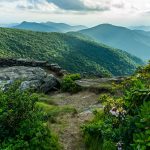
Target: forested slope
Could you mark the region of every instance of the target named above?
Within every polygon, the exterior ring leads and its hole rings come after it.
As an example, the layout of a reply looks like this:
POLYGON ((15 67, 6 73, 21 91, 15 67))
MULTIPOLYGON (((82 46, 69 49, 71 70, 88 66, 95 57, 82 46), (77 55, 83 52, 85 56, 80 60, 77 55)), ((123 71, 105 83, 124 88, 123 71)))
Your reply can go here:
POLYGON ((0 28, 0 57, 4 57, 27 58, 39 60, 46 60, 52 63, 57 63, 65 69, 71 72, 77 72, 81 73, 86 72, 91 73, 91 71, 103 74, 124 75, 133 73, 133 72, 137 66, 143 64, 143 63, 140 59, 120 50, 111 48, 86 39, 77 37, 70 35, 59 33, 46 33, 38 32, 26 31, 15 29, 8 29, 0 28))

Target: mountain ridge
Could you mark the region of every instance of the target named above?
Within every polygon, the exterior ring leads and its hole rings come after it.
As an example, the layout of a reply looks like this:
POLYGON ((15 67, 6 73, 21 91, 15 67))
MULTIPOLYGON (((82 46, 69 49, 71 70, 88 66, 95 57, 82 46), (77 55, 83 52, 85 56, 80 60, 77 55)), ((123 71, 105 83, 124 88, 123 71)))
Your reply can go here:
POLYGON ((149 33, 142 31, 145 33, 140 32, 136 30, 131 30, 125 27, 115 26, 111 24, 101 24, 94 27, 78 31, 83 34, 90 36, 98 42, 100 42, 115 48, 118 48, 128 52, 129 53, 145 60, 149 59, 150 55, 150 42, 149 33))
POLYGON ((24 21, 18 25, 12 27, 12 28, 21 29, 34 31, 45 32, 61 32, 63 33, 73 31, 77 31, 87 28, 87 27, 80 25, 72 26, 68 24, 64 23, 58 23, 47 21, 49 22, 36 23, 38 22, 30 22, 24 21))
POLYGON ((150 26, 147 26, 144 25, 140 26, 130 26, 129 29, 136 30, 137 30, 150 31, 150 26))

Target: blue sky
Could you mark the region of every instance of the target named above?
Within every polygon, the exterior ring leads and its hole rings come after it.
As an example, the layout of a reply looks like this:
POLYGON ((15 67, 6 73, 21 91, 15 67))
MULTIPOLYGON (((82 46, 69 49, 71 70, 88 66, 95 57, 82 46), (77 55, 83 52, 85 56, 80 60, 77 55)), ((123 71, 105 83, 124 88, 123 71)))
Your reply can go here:
POLYGON ((114 24, 127 26, 132 25, 150 25, 150 0, 0 0, 0 24, 8 23, 12 23, 24 21, 35 21, 40 22, 47 21, 64 22, 72 24, 81 24, 85 25, 90 26, 102 23, 110 23, 114 24))

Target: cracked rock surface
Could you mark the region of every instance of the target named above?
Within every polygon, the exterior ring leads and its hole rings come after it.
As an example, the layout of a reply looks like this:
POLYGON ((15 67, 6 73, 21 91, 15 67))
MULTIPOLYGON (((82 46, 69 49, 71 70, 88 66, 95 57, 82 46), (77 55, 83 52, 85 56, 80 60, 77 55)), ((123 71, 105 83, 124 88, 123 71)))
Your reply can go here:
POLYGON ((42 92, 46 93, 54 89, 58 89, 60 86, 60 84, 58 80, 54 75, 50 74, 49 74, 43 69, 39 67, 32 67, 18 66, 14 66, 12 67, 4 67, 0 68, 0 88, 4 90, 16 80, 20 80, 21 81, 20 88, 22 90, 31 89, 42 92))

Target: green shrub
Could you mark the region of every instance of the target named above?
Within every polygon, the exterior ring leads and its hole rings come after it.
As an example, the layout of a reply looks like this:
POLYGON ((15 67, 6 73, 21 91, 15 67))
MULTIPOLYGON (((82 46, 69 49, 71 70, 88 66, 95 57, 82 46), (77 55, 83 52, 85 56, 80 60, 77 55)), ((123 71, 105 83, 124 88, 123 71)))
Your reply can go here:
POLYGON ((79 74, 69 74, 71 75, 66 75, 66 77, 72 79, 73 81, 81 79, 81 75, 79 74))
POLYGON ((67 75, 62 79, 61 86, 62 91, 65 92, 76 93, 82 89, 73 81, 80 79, 81 79, 81 78, 80 74, 69 74, 71 75, 67 75))
POLYGON ((122 149, 129 150, 150 150, 150 83, 150 71, 149 73, 150 64, 142 69, 138 73, 131 77, 127 79, 118 86, 114 88, 116 91, 113 96, 104 94, 99 97, 98 101, 102 103, 105 108, 99 112, 94 112, 95 116, 92 122, 88 123, 84 125, 83 130, 85 141, 90 150, 96 150, 100 147, 100 150, 113 150, 118 145, 122 142, 122 149))
POLYGON ((150 149, 150 100, 149 102, 145 102, 141 107, 139 114, 139 118, 137 122, 136 123, 137 131, 134 133, 133 138, 134 143, 133 146, 135 150, 137 149, 141 150, 150 149))
POLYGON ((100 127, 102 125, 102 121, 101 123, 93 123, 82 127, 82 129, 84 133, 84 137, 86 145, 89 150, 101 150, 103 146, 103 142, 104 138, 103 139, 102 131, 100 127))
POLYGON ((97 110, 99 111, 94 111, 95 116, 94 120, 90 123, 82 126, 82 130, 84 134, 84 137, 86 145, 89 150, 116 150, 115 143, 111 141, 112 136, 115 136, 113 135, 112 134, 112 129, 113 129, 111 125, 113 122, 113 120, 108 118, 105 114, 103 110, 97 110))
POLYGON ((111 141, 104 141, 103 146, 103 150, 116 150, 116 145, 111 141))
POLYGON ((20 91, 18 88, 18 82, 16 82, 14 86, 10 87, 7 91, 0 92, 0 145, 0 149, 3 150, 21 150, 19 149, 28 150, 59 150, 59 145, 56 137, 55 137, 44 123, 43 112, 37 107, 36 106, 36 102, 38 101, 38 97, 26 91, 20 91))

